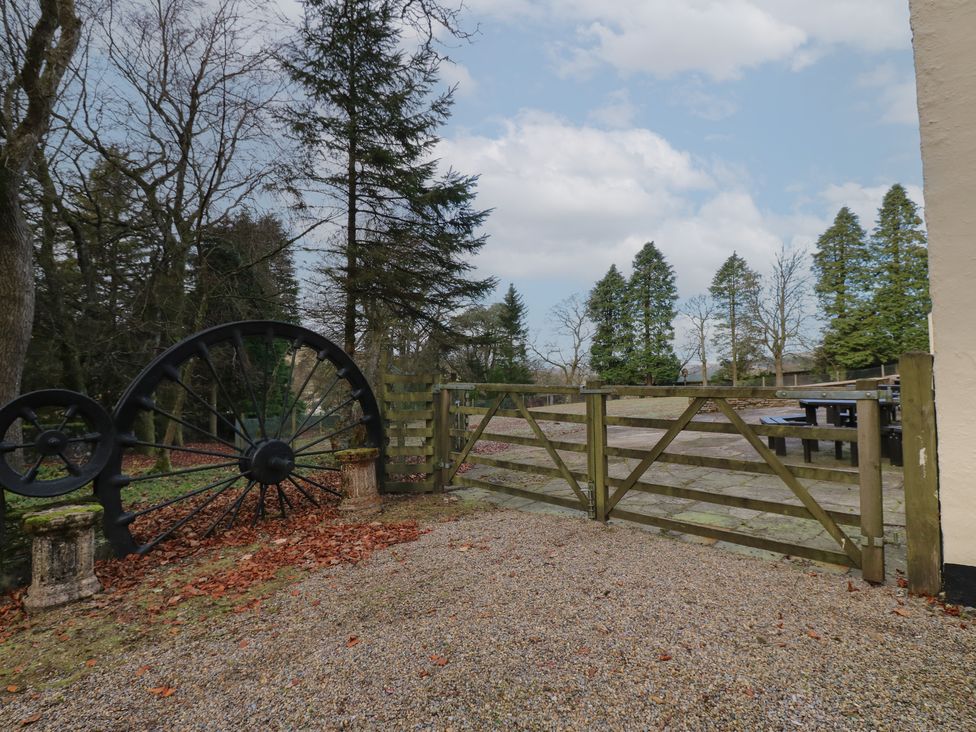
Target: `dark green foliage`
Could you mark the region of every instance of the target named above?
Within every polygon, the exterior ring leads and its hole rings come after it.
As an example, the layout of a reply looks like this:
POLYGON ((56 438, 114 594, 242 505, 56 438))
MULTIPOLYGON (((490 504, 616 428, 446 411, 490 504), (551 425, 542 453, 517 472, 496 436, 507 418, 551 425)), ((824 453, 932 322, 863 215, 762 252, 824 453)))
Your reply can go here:
POLYGON ((305 101, 284 111, 284 118, 305 156, 293 176, 293 193, 302 194, 304 186, 326 196, 342 223, 343 233, 334 239, 326 263, 320 268, 322 296, 339 312, 345 349, 352 354, 364 330, 376 339, 392 321, 422 322, 434 330, 445 329, 446 314, 475 302, 494 288, 494 279, 471 279, 472 259, 486 241, 478 232, 489 212, 473 209, 476 178, 450 171, 440 176, 431 154, 438 141, 437 130, 449 117, 453 90, 437 93, 440 58, 428 43, 406 51, 404 12, 407 3, 384 0, 306 0, 304 18, 295 40, 282 57, 283 68, 305 94, 305 101))
POLYGON ((871 284, 868 274, 868 253, 865 235, 856 215, 844 206, 837 214, 833 223, 818 239, 813 257, 813 269, 817 278, 815 288, 823 314, 827 321, 818 357, 829 370, 839 367, 854 369, 872 365, 875 361, 868 324, 873 320, 868 297, 871 284))
POLYGON ((630 314, 630 322, 633 329, 633 346, 628 370, 637 383, 650 384, 675 382, 681 367, 673 349, 675 306, 678 298, 673 267, 668 263, 653 242, 647 242, 635 257, 633 264, 633 273, 627 286, 627 304, 630 314))
POLYGON ((855 216, 846 208, 841 209, 831 227, 819 238, 813 266, 818 278, 816 289, 828 321, 818 356, 827 368, 855 369, 894 362, 906 351, 929 350, 927 316, 931 306, 928 287, 926 236, 915 203, 910 200, 903 186, 895 184, 887 192, 879 210, 877 224, 868 242, 855 216))
POLYGON ((495 383, 530 383, 532 379, 528 363, 526 342, 529 334, 525 323, 526 309, 521 297, 511 283, 501 304, 496 306, 497 330, 496 353, 494 363, 488 374, 488 381, 495 383))
POLYGON ((716 306, 716 322, 714 342, 722 359, 728 362, 729 377, 735 385, 746 374, 757 353, 758 328, 751 308, 759 283, 757 275, 737 253, 733 252, 716 273, 710 286, 709 291, 716 306))
POLYGON ((626 280, 613 264, 609 271, 591 290, 587 303, 588 315, 595 325, 595 332, 591 341, 590 356, 590 367, 607 383, 623 384, 630 383, 632 379, 631 365, 634 351, 633 335, 626 280))
POLYGON ((875 285, 872 297, 873 311, 876 320, 873 330, 877 362, 885 363, 897 360, 904 353, 910 351, 927 351, 929 347, 927 317, 931 304, 929 295, 926 238, 916 204, 910 200, 903 186, 896 184, 886 193, 879 211, 877 224, 871 238, 871 275, 875 285))

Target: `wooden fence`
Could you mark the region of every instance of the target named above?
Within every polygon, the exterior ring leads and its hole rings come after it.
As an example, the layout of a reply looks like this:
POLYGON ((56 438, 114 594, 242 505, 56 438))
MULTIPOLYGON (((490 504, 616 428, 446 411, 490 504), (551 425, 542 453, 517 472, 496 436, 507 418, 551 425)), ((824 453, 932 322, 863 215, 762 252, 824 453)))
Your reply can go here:
MULTIPOLYGON (((859 568, 867 581, 884 582, 885 562, 881 456, 882 431, 879 402, 886 397, 874 380, 858 381, 854 389, 834 392, 753 387, 663 387, 607 386, 591 381, 585 388, 535 385, 434 383, 425 379, 413 383, 418 391, 429 387, 429 401, 415 397, 424 407, 406 414, 396 409, 390 415, 415 419, 412 427, 401 426, 394 434, 424 436, 426 449, 409 455, 424 454, 431 477, 423 485, 437 491, 452 486, 474 487, 574 509, 602 522, 614 518, 780 553, 859 568), (833 541, 834 549, 814 546, 634 510, 620 501, 637 492, 816 521, 833 541), (730 404, 730 399, 776 400, 786 406, 804 397, 857 399, 857 427, 747 424, 730 404), (782 501, 709 491, 706 486, 663 485, 644 477, 654 464, 671 464, 777 477, 792 498, 782 501), (842 442, 858 446, 858 466, 853 469, 786 464, 767 445, 765 439, 777 437, 842 442), (757 459, 751 460, 668 450, 682 431, 739 435, 750 445, 757 459), (684 397, 688 406, 674 419, 614 416, 607 413, 608 397, 684 397), (564 481, 570 490, 558 495, 459 473, 463 464, 481 465, 564 481), (855 513, 823 507, 803 481, 823 481, 858 487, 859 506, 855 513), (494 442, 543 449, 546 465, 475 453, 476 444, 494 442), (581 395, 586 403, 582 414, 526 407, 527 395, 581 395), (646 448, 611 444, 606 428, 615 426, 654 430, 646 448), (585 425, 585 443, 548 437, 539 423, 574 423, 585 425), (495 417, 515 418, 528 435, 492 430, 491 423, 495 417), (637 460, 626 476, 611 476, 608 466, 610 458, 637 460), (694 420, 708 401, 716 407, 726 421, 694 420), (470 406, 465 396, 475 393, 487 398, 486 406, 470 406)), ((906 499, 907 509, 916 512, 914 524, 924 526, 925 536, 911 534, 913 521, 909 518, 909 546, 915 541, 915 575, 930 573, 933 563, 928 545, 932 543, 932 501, 918 509, 919 500, 906 499)), ((932 418, 914 405, 931 403, 931 391, 917 388, 926 378, 924 373, 902 386, 913 415, 906 419, 913 436, 932 418)), ((906 478, 912 474, 910 450, 906 450, 906 478)), ((386 490, 403 490, 400 484, 392 483, 386 490)), ((400 455, 402 448, 390 448, 390 455, 400 455)), ((907 495, 919 493, 906 485, 907 495)), ((936 501, 934 522, 938 525, 936 501)))
POLYGON ((432 374, 404 375, 398 374, 383 374, 382 379, 382 392, 380 402, 385 425, 386 443, 382 451, 382 464, 384 490, 391 493, 415 493, 428 492, 434 489, 433 439, 434 435, 434 399, 433 388, 437 378, 432 374))

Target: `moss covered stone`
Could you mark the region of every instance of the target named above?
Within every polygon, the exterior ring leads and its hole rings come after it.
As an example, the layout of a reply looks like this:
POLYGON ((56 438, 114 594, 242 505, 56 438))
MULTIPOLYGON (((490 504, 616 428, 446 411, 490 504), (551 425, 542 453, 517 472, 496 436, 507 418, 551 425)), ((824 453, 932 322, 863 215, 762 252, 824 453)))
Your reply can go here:
POLYGON ((82 504, 78 505, 62 506, 29 513, 24 516, 22 526, 24 533, 31 534, 46 533, 76 529, 83 529, 91 527, 98 521, 103 512, 102 506, 95 504, 82 504))
POLYGON ((378 459, 379 455, 379 448, 355 448, 336 452, 335 457, 342 463, 350 463, 367 462, 378 459))

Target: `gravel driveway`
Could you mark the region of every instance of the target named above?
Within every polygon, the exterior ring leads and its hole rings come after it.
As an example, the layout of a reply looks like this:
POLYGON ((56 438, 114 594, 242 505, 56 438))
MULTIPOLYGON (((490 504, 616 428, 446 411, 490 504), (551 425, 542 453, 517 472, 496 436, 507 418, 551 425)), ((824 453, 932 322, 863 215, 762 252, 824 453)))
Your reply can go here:
POLYGON ((112 667, 106 664, 73 685, 15 698, 0 711, 0 729, 11 729, 40 714, 30 730, 501 729, 975 729, 976 628, 892 587, 872 588, 849 578, 810 572, 792 563, 755 560, 622 527, 605 528, 585 520, 499 510, 438 524, 418 541, 376 553, 368 562, 313 574, 264 608, 185 631, 164 647, 139 650, 112 667), (167 698, 148 689, 174 688, 167 698))

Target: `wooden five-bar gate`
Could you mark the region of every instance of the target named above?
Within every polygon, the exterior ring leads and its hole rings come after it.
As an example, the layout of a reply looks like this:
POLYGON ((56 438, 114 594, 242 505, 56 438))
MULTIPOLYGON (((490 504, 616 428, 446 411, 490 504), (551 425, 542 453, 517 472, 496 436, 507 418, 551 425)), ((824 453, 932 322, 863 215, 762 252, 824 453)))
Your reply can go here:
MULTIPOLYGON (((393 429, 387 453, 388 491, 442 490, 452 486, 475 487, 585 512, 595 520, 619 519, 799 557, 859 568, 867 581, 884 582, 885 556, 880 403, 888 396, 874 380, 862 381, 849 390, 706 387, 607 386, 591 381, 584 388, 535 385, 438 383, 429 375, 421 377, 394 377, 384 386, 384 398, 397 408, 386 412, 393 429), (635 510, 621 501, 638 492, 817 522, 833 541, 833 549, 635 510), (729 401, 744 399, 774 400, 786 406, 804 397, 854 399, 857 404, 857 428, 846 427, 747 423, 729 401), (672 464, 713 470, 774 476, 789 490, 789 500, 774 500, 711 490, 704 486, 663 484, 647 478, 648 471, 656 464, 672 464), (785 463, 765 442, 770 438, 789 438, 857 444, 859 460, 855 469, 785 463), (683 431, 741 436, 751 447, 756 459, 741 459, 669 449, 683 431), (687 407, 674 419, 608 415, 607 399, 619 397, 687 397, 687 407), (564 481, 569 490, 560 494, 468 476, 460 470, 467 463, 564 481), (805 483, 820 481, 856 487, 859 498, 857 511, 823 507, 805 483), (485 441, 541 449, 542 464, 478 453, 474 448, 485 441), (645 447, 615 445, 608 441, 608 426, 653 429, 645 447), (541 428, 544 423, 573 423, 585 425, 585 442, 556 439, 541 428), (542 396, 585 401, 576 413, 529 405, 527 399, 542 396), (491 428, 494 418, 514 418, 527 434, 491 428), (723 422, 695 418, 709 401, 724 418, 723 422), (610 460, 637 460, 624 475, 611 475, 610 460), (410 471, 420 473, 409 483, 400 477, 410 471), (484 406, 471 403, 476 395, 484 406), (396 463, 406 457, 411 463, 396 463)), ((914 555, 916 591, 935 593, 932 566, 940 560, 930 545, 938 543, 938 498, 919 508, 907 497, 910 578, 914 555)), ((930 361, 927 382, 924 373, 903 384, 903 400, 914 412, 905 416, 905 446, 935 430, 929 414, 922 414, 931 402, 930 361)), ((911 449, 906 450, 906 477, 914 478, 911 449)))

